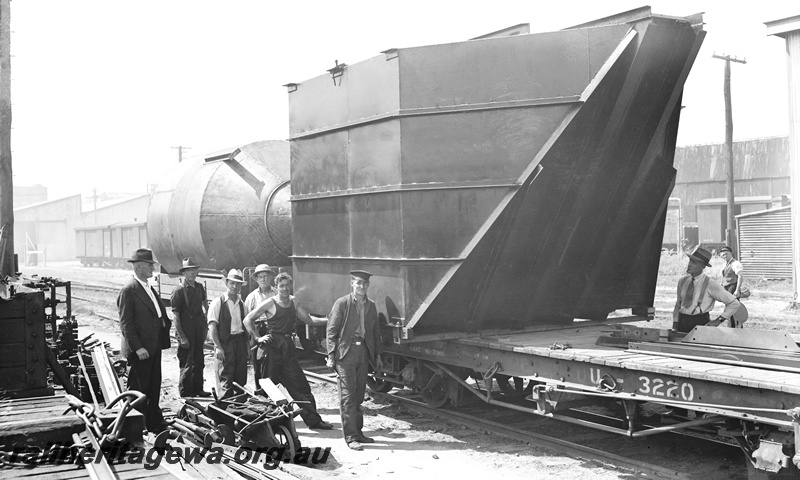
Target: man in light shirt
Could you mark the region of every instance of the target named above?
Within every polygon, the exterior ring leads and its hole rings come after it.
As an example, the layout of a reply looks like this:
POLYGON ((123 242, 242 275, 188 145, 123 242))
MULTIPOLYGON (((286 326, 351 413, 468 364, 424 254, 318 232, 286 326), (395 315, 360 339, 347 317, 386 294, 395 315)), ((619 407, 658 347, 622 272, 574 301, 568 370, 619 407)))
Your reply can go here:
MULTIPOLYGON (((248 314, 254 310, 261 304, 273 296, 275 292, 272 287, 272 281, 275 275, 267 264, 259 264, 252 273, 252 277, 257 281, 258 288, 249 293, 245 300, 245 313, 248 314)), ((259 389, 259 381, 262 369, 259 365, 259 360, 254 349, 256 343, 255 339, 267 332, 264 332, 254 336, 251 335, 249 344, 250 348, 250 360, 253 365, 255 388, 259 389)), ((257 319, 263 326, 268 318, 266 312, 257 319)))
POLYGON ((686 334, 698 325, 717 326, 724 322, 728 322, 737 310, 740 304, 734 296, 723 288, 721 284, 715 281, 711 281, 703 272, 706 267, 710 267, 711 254, 705 249, 698 247, 688 254, 689 260, 687 268, 688 275, 679 280, 677 290, 677 299, 673 313, 673 329, 686 334), (710 313, 717 300, 725 305, 723 312, 714 320, 710 321, 710 313))
POLYGON ((233 383, 245 386, 247 379, 248 343, 246 332, 242 322, 245 316, 245 308, 239 294, 241 287, 244 282, 241 271, 233 269, 228 273, 225 282, 227 292, 214 299, 209 307, 208 316, 209 334, 215 346, 215 356, 217 360, 216 376, 219 398, 228 398, 235 395, 233 383))

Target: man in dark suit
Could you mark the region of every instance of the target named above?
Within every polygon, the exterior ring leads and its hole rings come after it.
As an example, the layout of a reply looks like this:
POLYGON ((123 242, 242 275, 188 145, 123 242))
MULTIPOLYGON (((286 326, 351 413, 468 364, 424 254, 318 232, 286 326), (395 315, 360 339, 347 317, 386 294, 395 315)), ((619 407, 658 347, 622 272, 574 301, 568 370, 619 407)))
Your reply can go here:
POLYGON ((154 272, 155 264, 151 250, 143 248, 133 253, 128 262, 133 265, 134 275, 120 290, 117 299, 122 337, 121 346, 121 355, 128 361, 127 389, 141 392, 148 398, 143 411, 147 431, 157 433, 166 427, 159 403, 162 377, 161 368, 161 349, 170 347, 168 341, 163 339, 164 329, 168 334, 171 323, 164 307, 155 291, 147 282, 154 272))
POLYGON ((363 413, 360 407, 364 399, 370 361, 375 366, 376 372, 382 369, 381 352, 381 338, 375 302, 367 297, 370 273, 362 270, 350 271, 352 292, 336 301, 329 316, 327 332, 328 365, 334 367, 338 377, 338 386, 343 434, 348 447, 354 450, 363 450, 362 443, 373 443, 374 439, 365 436, 362 431, 363 425, 363 413))

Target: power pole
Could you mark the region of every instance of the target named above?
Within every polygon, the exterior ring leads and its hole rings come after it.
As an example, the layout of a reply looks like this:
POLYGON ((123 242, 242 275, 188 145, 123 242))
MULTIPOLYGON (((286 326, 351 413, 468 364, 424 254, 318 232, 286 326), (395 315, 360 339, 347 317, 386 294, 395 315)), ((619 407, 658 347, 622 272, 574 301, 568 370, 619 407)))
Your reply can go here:
POLYGON ((734 185, 733 134, 732 110, 731 99, 731 77, 730 62, 746 64, 746 60, 733 57, 726 55, 721 55, 713 54, 713 58, 725 60, 724 82, 725 116, 726 120, 725 139, 725 148, 727 159, 727 174, 726 178, 727 198, 727 215, 726 244, 731 247, 735 255, 739 258, 738 246, 738 242, 734 233, 735 229, 735 220, 734 210, 735 206, 734 185))
MULTIPOLYGON (((10 140, 12 116, 11 99, 10 46, 10 0, 0 0, 0 233, 0 278, 15 275, 14 246, 13 184, 12 177, 12 161, 10 140)), ((0 281, 0 290, 5 285, 0 281)))
POLYGON ((183 151, 191 149, 190 147, 180 146, 176 146, 178 147, 170 147, 178 150, 178 159, 179 163, 182 162, 183 158, 183 151))

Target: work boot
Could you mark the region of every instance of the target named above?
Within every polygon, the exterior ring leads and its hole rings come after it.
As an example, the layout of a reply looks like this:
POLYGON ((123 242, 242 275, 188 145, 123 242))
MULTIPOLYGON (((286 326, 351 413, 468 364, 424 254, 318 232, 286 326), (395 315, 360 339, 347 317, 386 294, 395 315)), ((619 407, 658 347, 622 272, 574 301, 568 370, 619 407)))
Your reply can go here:
POLYGON ((329 423, 322 420, 321 421, 314 425, 309 427, 311 429, 330 430, 334 428, 334 426, 330 423, 329 423))
POLYGON ((375 442, 374 438, 368 437, 362 434, 358 437, 358 441, 361 443, 370 444, 368 443, 373 443, 375 442))
POLYGON ((363 450, 363 446, 357 441, 351 441, 347 443, 347 444, 349 448, 354 450, 361 451, 363 450))

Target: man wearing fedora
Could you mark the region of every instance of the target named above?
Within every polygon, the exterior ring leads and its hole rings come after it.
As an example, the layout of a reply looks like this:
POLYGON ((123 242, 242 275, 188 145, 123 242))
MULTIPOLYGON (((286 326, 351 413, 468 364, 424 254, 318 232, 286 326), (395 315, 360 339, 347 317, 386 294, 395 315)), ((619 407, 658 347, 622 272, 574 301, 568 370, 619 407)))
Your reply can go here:
POLYGON ((215 346, 215 355, 217 360, 216 373, 218 392, 219 398, 228 398, 235 395, 233 384, 245 385, 247 380, 248 343, 247 336, 243 323, 245 315, 245 308, 239 294, 244 280, 241 271, 233 269, 228 272, 225 280, 226 292, 212 301, 208 313, 208 322, 210 336, 215 346))
POLYGON ((371 274, 362 270, 352 270, 350 274, 351 293, 336 300, 328 317, 327 340, 328 365, 334 368, 338 377, 338 387, 343 434, 348 447, 354 450, 363 450, 362 443, 373 443, 374 439, 363 435, 363 412, 361 406, 364 400, 368 371, 371 362, 377 371, 381 370, 382 364, 380 356, 382 343, 375 302, 367 297, 367 291, 371 274))
POLYGON ((169 347, 169 338, 168 334, 171 324, 164 307, 155 291, 148 283, 155 269, 152 251, 143 247, 134 252, 128 262, 132 264, 134 275, 121 289, 117 298, 121 332, 121 355, 128 361, 127 389, 140 391, 148 399, 142 411, 147 430, 156 433, 165 429, 165 422, 159 405, 162 375, 161 366, 161 350, 169 347))
POLYGON ((200 283, 196 281, 199 270, 192 257, 182 259, 182 266, 179 271, 184 277, 182 284, 174 290, 171 296, 171 303, 178 342, 177 355, 180 369, 179 380, 179 393, 181 397, 210 397, 210 393, 203 390, 204 348, 208 328, 206 311, 207 307, 206 291, 200 283))
POLYGON ((673 329, 679 332, 687 333, 697 325, 716 326, 723 322, 728 322, 737 310, 740 304, 734 296, 723 288, 721 284, 715 281, 711 281, 703 272, 706 267, 710 267, 711 254, 705 249, 698 247, 688 254, 689 260, 687 271, 688 275, 681 278, 678 283, 677 290, 677 299, 673 313, 673 329), (710 312, 714 307, 716 301, 723 303, 725 307, 723 312, 714 320, 710 321, 710 312))
MULTIPOLYGON (((252 278, 256 280, 258 287, 249 293, 245 300, 245 313, 248 314, 254 310, 262 303, 272 297, 274 293, 272 285, 272 281, 275 275, 268 264, 258 264, 252 274, 252 278)), ((255 387, 259 389, 259 380, 261 377, 261 368, 259 368, 257 356, 253 349, 256 344, 255 338, 259 336, 251 334, 249 345, 250 347, 250 360, 253 366, 255 387)), ((257 320, 263 326, 267 320, 266 314, 262 314, 257 320)))

